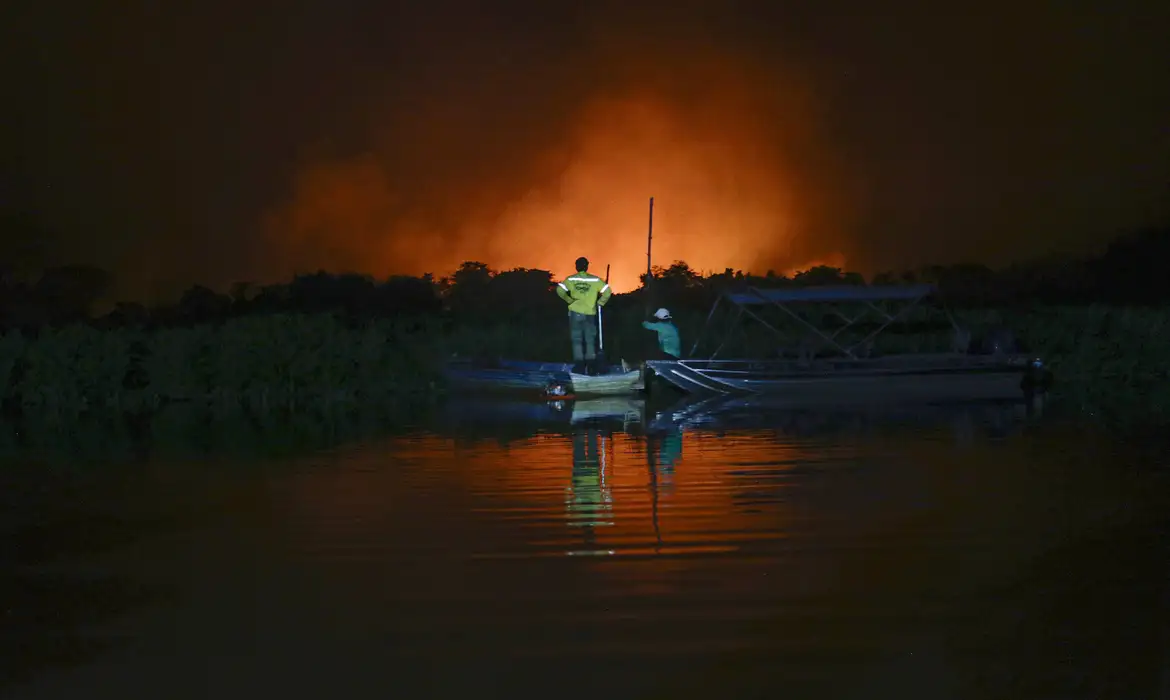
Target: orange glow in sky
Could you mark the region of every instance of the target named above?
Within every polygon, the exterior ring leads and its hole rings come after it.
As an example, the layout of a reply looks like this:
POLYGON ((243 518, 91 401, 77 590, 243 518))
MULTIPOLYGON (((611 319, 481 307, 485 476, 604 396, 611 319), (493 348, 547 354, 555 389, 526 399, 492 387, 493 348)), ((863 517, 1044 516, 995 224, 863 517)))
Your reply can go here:
POLYGON ((783 275, 791 278, 797 274, 808 270, 815 267, 819 267, 823 266, 836 268, 846 270, 846 258, 840 253, 833 253, 826 256, 805 262, 802 264, 794 266, 782 272, 783 275))
MULTIPOLYGON (((296 173, 289 198, 268 212, 265 222, 274 260, 284 276, 294 271, 360 271, 382 276, 395 273, 447 275, 463 261, 476 260, 500 270, 518 267, 549 269, 558 278, 571 274, 575 257, 587 256, 598 275, 611 265, 611 283, 618 292, 636 289, 645 270, 649 197, 654 197, 653 264, 665 267, 680 259, 699 271, 804 269, 826 259, 844 261, 838 249, 843 206, 818 155, 816 121, 802 92, 762 93, 749 78, 730 69, 707 76, 706 88, 682 98, 665 91, 612 90, 583 101, 549 146, 522 152, 475 181, 440 187, 434 171, 424 185, 399 172, 395 159, 372 151, 361 156, 312 163, 296 173), (414 192, 425 188, 427 207, 419 207, 414 192)), ((446 161, 436 154, 433 166, 442 174, 446 161)))

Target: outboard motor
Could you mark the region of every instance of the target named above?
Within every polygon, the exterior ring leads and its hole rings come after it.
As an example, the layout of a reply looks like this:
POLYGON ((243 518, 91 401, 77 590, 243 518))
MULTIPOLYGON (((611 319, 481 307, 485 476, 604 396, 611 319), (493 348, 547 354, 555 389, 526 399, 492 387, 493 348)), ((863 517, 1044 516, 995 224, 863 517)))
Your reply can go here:
POLYGON ((561 411, 565 409, 568 401, 576 398, 572 391, 571 384, 556 382, 554 381, 545 387, 544 400, 550 403, 556 411, 561 411))
POLYGON ((554 382, 545 387, 545 395, 550 398, 566 398, 570 393, 569 387, 562 383, 554 382))
POLYGON ((982 337, 981 350, 983 354, 994 355, 1001 355, 1017 353, 1020 349, 1014 333, 1005 327, 997 327, 991 329, 982 337))

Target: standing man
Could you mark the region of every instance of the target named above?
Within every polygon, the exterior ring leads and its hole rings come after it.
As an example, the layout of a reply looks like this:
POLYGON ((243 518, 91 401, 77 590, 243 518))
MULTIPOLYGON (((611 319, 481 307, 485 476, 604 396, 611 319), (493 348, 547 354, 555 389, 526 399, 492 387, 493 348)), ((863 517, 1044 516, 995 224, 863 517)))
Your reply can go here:
POLYGON ((605 305, 610 298, 611 290, 609 284, 599 277, 588 272, 589 261, 583 257, 576 259, 576 273, 558 284, 557 293, 560 298, 567 303, 574 364, 573 372, 580 374, 587 372, 592 375, 596 373, 597 316, 598 308, 605 305))

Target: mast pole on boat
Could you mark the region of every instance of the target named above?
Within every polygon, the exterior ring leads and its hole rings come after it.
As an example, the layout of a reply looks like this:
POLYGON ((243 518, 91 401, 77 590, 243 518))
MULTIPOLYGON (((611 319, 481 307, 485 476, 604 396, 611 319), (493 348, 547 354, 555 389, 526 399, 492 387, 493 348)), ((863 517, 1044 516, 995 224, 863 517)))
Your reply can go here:
POLYGON ((648 315, 653 305, 650 292, 652 279, 652 260, 651 256, 652 246, 653 219, 654 203, 654 197, 649 197, 649 204, 648 236, 647 241, 647 273, 645 285, 646 289, 646 309, 648 315))

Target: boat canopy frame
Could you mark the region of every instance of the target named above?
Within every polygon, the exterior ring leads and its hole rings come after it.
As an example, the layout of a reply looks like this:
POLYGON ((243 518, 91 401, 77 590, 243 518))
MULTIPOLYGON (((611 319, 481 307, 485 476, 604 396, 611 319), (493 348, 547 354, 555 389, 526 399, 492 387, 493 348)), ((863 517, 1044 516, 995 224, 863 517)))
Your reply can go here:
MULTIPOLYGON (((936 286, 928 284, 909 285, 840 285, 791 288, 766 288, 748 287, 742 290, 721 293, 716 299, 688 354, 688 359, 693 359, 714 318, 716 311, 724 300, 736 308, 732 323, 737 325, 742 315, 747 314, 779 336, 788 337, 759 314, 751 310, 751 306, 775 306, 806 329, 805 337, 816 336, 823 343, 834 348, 850 359, 859 359, 856 353, 893 324, 903 319, 925 299, 937 293, 936 286), (794 304, 821 304, 833 315, 843 320, 845 324, 830 333, 818 328, 789 307, 794 304), (837 340, 841 333, 874 314, 881 323, 877 328, 857 342, 847 346, 837 340), (838 307, 842 304, 861 304, 861 310, 851 316, 838 307), (894 314, 878 305, 882 302, 904 302, 894 314)), ((707 360, 714 360, 727 342, 726 336, 707 360)), ((954 319, 946 312, 950 324, 957 329, 954 319)))

